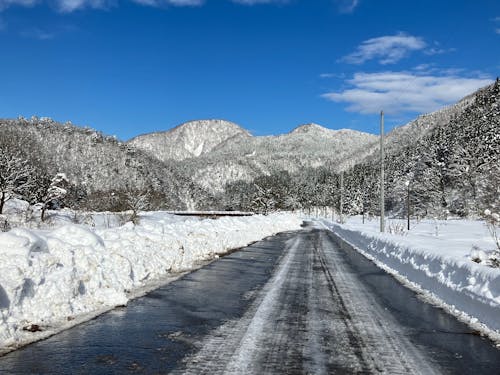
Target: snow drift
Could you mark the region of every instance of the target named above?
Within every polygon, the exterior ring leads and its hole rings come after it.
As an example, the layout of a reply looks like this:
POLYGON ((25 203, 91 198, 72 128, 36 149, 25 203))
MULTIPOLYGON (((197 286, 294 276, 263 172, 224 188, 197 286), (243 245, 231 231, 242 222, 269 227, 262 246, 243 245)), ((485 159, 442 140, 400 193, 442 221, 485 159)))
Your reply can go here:
POLYGON ((235 218, 222 218, 217 220, 181 219, 161 212, 143 213, 139 226, 128 223, 120 227, 103 229, 92 229, 88 226, 67 224, 52 230, 38 231, 19 228, 0 234, 0 353, 10 350, 22 344, 39 339, 116 306, 123 305, 138 291, 154 284, 166 276, 195 268, 205 261, 213 259, 229 250, 240 247, 281 231, 299 229, 301 222, 296 216, 281 214, 235 218))
POLYGON ((415 229, 405 235, 378 233, 378 221, 363 225, 355 220, 343 226, 326 220, 322 222, 342 239, 390 273, 407 282, 458 317, 462 320, 486 332, 493 338, 499 339, 500 323, 500 269, 472 262, 471 256, 478 246, 485 247, 494 246, 492 241, 488 241, 488 235, 483 223, 475 221, 437 222, 423 222, 415 229))

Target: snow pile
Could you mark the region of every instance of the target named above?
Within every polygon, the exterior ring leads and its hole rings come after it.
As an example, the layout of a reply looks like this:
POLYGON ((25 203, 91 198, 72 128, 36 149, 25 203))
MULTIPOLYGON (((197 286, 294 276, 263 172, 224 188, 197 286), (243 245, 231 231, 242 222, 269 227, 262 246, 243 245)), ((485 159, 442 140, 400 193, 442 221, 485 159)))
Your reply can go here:
MULTIPOLYGON (((495 245, 486 227, 484 222, 463 220, 445 221, 428 220, 415 224, 411 230, 393 234, 379 232, 379 221, 373 221, 362 224, 358 217, 349 219, 347 223, 342 225, 323 220, 323 223, 343 239, 382 268, 398 277, 420 291, 464 321, 487 332, 494 338, 499 338, 500 324, 500 269, 489 266, 487 262, 478 264, 474 257, 487 254, 494 249, 495 245)), ((396 223, 388 223, 387 228, 394 227, 396 223)))
POLYGON ((19 228, 0 234, 0 352, 48 335, 64 326, 75 324, 85 316, 96 314, 119 305, 125 305, 135 292, 153 285, 167 276, 199 266, 201 262, 213 259, 231 249, 238 248, 278 232, 299 229, 301 222, 296 216, 284 214, 207 220, 178 218, 161 212, 141 214, 140 225, 134 225, 130 222, 120 227, 97 229, 82 225, 67 224, 52 230, 38 231, 19 228))

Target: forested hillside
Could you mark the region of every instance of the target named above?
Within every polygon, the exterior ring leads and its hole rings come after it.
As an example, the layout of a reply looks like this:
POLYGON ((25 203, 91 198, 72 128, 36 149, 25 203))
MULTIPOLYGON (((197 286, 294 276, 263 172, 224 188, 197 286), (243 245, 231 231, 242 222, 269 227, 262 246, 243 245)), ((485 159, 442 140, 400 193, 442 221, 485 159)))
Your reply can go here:
MULTIPOLYGON (((420 117, 406 126, 395 130, 387 136, 386 171, 385 187, 386 193, 385 208, 393 215, 406 214, 407 181, 409 184, 412 215, 437 217, 450 216, 476 216, 486 208, 498 208, 500 192, 500 85, 498 79, 495 84, 482 89, 453 106, 434 113, 420 117)), ((292 174, 281 172, 259 177, 250 183, 237 182, 228 185, 223 200, 227 208, 241 209, 258 208, 265 210, 277 208, 293 208, 315 206, 330 206, 339 209, 340 187, 340 174, 334 162, 319 168, 313 168, 292 174)), ((373 144, 371 150, 365 150, 365 157, 349 167, 348 160, 344 162, 343 183, 343 213, 356 214, 364 212, 375 214, 379 213, 379 176, 380 166, 377 144, 373 144)))
MULTIPOLYGON (((365 148, 376 141, 376 137, 370 134, 349 130, 331 130, 315 124, 307 124, 298 127, 290 133, 276 136, 251 136, 240 131, 234 137, 234 128, 229 128, 223 138, 220 133, 216 135, 222 139, 216 146, 212 146, 211 151, 198 156, 183 159, 179 164, 181 170, 186 172, 204 188, 214 194, 222 194, 226 184, 238 181, 251 181, 256 178, 284 171, 291 173, 296 173, 307 168, 314 168, 322 166, 328 163, 338 164, 341 160, 353 158, 365 148)), ((176 149, 200 149, 207 143, 215 145, 212 134, 201 131, 188 137, 184 137, 181 143, 177 144, 176 149)), ((184 127, 192 129, 194 123, 187 123, 175 129, 179 133, 184 127)), ((215 128, 220 128, 220 120, 210 120, 215 128)), ((171 133, 164 133, 158 136, 162 139, 171 133)), ((140 147, 147 150, 146 146, 143 142, 140 147)), ((207 125, 203 120, 202 125, 207 125)), ((175 153, 180 154, 181 150, 175 153)))
MULTIPOLYGON (((0 120, 0 205, 8 198, 16 196, 34 203, 43 201, 54 175, 61 173, 68 177, 65 202, 72 207, 99 210, 124 210, 133 196, 144 196, 150 209, 218 209, 268 211, 278 209, 293 209, 327 205, 339 211, 341 194, 343 198, 343 212, 347 214, 379 213, 379 144, 377 136, 350 130, 330 130, 315 124, 302 125, 286 135, 255 137, 235 124, 221 120, 205 120, 186 123, 168 132, 153 133, 124 143, 92 129, 57 123, 51 119, 34 117, 30 119, 0 120), (341 174, 344 188, 341 192, 341 174)), ((500 192, 500 85, 498 81, 465 98, 455 105, 419 117, 405 126, 394 129, 386 138, 386 210, 393 215, 405 214, 409 182, 412 215, 422 216, 474 216, 486 208, 498 208, 500 192)))
POLYGON ((24 167, 29 169, 32 180, 28 191, 18 191, 22 197, 33 202, 39 202, 43 197, 52 178, 58 173, 66 174, 69 181, 69 193, 66 199, 67 204, 88 209, 105 210, 113 210, 124 209, 125 194, 148 194, 150 203, 157 208, 186 208, 186 204, 192 204, 198 196, 203 196, 203 192, 188 178, 183 177, 172 163, 164 163, 137 149, 92 129, 76 127, 68 123, 62 124, 55 122, 50 119, 34 117, 28 120, 23 118, 12 120, 0 120, 0 151, 5 159, 17 159, 24 162, 24 167))

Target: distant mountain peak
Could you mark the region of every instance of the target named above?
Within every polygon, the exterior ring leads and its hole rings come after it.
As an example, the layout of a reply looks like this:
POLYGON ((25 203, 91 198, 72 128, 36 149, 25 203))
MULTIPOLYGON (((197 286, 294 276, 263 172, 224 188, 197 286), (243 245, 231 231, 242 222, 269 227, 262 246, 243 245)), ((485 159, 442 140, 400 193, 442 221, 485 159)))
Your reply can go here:
POLYGON ((206 120, 195 120, 186 122, 174 128, 167 131, 151 133, 138 136, 129 141, 130 144, 151 153, 156 157, 164 161, 168 159, 181 160, 188 158, 196 157, 208 153, 223 143, 230 139, 237 137, 251 137, 250 133, 235 123, 229 121, 218 119, 208 119, 206 120))
POLYGON ((314 123, 307 123, 309 124, 304 124, 297 127, 288 134, 317 134, 321 136, 325 136, 336 137, 340 135, 344 135, 347 136, 357 134, 362 134, 362 132, 350 129, 340 129, 336 130, 324 127, 318 124, 314 123))
POLYGON ((246 130, 237 124, 233 122, 221 119, 204 119, 200 120, 194 120, 186 122, 168 131, 173 133, 186 130, 207 131, 217 133, 227 132, 228 133, 239 133, 244 134, 250 136, 251 134, 246 130))
POLYGON ((329 132, 333 132, 333 130, 324 127, 318 124, 314 123, 307 123, 309 124, 304 124, 297 127, 290 132, 290 134, 297 134, 315 132, 324 132, 322 133, 329 132))

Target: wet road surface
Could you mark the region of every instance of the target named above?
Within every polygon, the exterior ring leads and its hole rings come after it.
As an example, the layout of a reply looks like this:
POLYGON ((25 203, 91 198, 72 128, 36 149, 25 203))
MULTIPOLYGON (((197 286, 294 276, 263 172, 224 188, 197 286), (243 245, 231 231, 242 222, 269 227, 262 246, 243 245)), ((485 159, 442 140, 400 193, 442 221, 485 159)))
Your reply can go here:
POLYGON ((307 226, 303 231, 280 234, 236 252, 130 303, 126 308, 117 309, 96 319, 0 358, 0 373, 5 374, 320 374, 379 373, 402 374, 497 374, 500 368, 500 351, 489 341, 475 334, 466 326, 436 307, 424 303, 411 291, 403 287, 390 276, 354 251, 340 249, 333 234, 325 230, 307 226))

